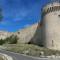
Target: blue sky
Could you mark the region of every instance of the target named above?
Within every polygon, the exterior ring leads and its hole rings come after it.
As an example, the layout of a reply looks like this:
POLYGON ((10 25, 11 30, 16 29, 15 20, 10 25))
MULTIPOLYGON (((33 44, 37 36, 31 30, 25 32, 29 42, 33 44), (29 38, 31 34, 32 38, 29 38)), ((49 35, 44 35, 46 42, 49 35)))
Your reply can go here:
POLYGON ((14 32, 27 26, 29 26, 41 20, 41 10, 42 6, 46 4, 48 1, 49 0, 0 0, 0 7, 2 8, 2 12, 3 18, 2 22, 0 22, 0 30, 5 30, 10 32, 14 32))

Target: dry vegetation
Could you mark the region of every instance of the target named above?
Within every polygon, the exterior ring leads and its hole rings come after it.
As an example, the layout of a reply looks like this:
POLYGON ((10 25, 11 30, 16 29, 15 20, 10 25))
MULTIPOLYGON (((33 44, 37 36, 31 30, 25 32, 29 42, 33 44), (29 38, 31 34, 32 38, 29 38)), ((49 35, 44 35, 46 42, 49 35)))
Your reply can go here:
POLYGON ((5 60, 1 57, 3 56, 0 56, 0 60, 5 60))
POLYGON ((57 55, 60 55, 60 51, 55 50, 51 50, 46 48, 35 45, 29 44, 6 44, 8 45, 3 45, 7 47, 6 50, 18 53, 23 54, 29 55, 32 56, 38 56, 39 57, 43 55, 44 56, 55 55, 59 54, 57 55), (44 52, 43 53, 43 54, 40 53, 44 52))

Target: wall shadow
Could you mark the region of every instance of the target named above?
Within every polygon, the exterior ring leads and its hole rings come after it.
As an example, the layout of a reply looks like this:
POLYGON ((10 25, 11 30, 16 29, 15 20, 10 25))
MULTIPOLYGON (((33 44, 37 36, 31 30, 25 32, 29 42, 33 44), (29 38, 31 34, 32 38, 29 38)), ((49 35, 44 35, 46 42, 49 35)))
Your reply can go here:
POLYGON ((41 34, 41 24, 39 22, 38 25, 34 35, 28 43, 28 44, 32 44, 41 45, 42 46, 41 34))
POLYGON ((39 23, 38 24, 36 31, 34 35, 28 43, 29 44, 34 44, 38 45, 42 47, 45 45, 46 35, 46 30, 44 26, 43 25, 43 20, 39 23))

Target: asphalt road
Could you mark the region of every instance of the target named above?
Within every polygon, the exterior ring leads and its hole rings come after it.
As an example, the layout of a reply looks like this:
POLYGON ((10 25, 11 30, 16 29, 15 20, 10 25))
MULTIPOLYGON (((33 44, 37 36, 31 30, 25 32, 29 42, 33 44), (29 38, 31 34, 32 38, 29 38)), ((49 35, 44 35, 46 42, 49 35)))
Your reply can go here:
POLYGON ((0 53, 3 53, 8 55, 12 57, 13 59, 14 60, 60 60, 59 58, 52 59, 51 57, 51 59, 45 58, 40 58, 34 57, 36 58, 32 57, 31 57, 23 55, 16 53, 11 52, 3 50, 0 50, 0 53))

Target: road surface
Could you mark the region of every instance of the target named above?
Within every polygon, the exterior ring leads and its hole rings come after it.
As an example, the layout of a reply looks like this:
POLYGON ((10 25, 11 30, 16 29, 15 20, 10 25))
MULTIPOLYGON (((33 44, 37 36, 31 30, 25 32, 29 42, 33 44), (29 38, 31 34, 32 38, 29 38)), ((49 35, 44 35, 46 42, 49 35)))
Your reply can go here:
POLYGON ((0 50, 0 53, 3 53, 8 55, 12 57, 13 59, 14 60, 60 60, 58 57, 58 59, 54 59, 42 58, 35 58, 37 57, 33 58, 35 57, 31 57, 23 55, 16 53, 11 52, 3 50, 0 50))

